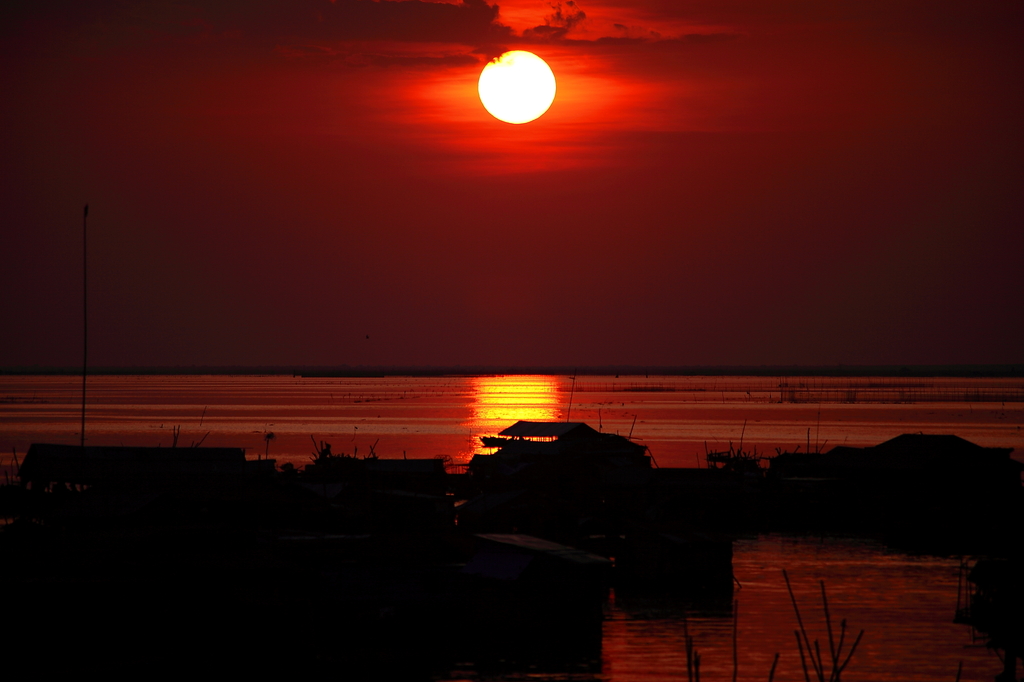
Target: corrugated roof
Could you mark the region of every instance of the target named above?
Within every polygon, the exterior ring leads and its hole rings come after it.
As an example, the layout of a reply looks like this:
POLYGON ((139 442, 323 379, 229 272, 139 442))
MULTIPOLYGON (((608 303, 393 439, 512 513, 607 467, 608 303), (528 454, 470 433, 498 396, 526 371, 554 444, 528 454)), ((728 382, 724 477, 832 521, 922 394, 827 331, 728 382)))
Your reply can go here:
POLYGON ((597 433, 585 423, 575 422, 545 422, 519 421, 499 433, 500 436, 513 437, 554 437, 559 438, 578 430, 582 433, 590 432, 597 433))
POLYGON ((476 534, 476 537, 527 551, 541 553, 573 563, 587 565, 609 565, 610 561, 606 558, 577 549, 532 536, 520 534, 476 534))
POLYGON ((500 580, 515 580, 519 578, 532 561, 533 556, 529 554, 512 552, 478 552, 459 572, 470 575, 477 575, 500 580))

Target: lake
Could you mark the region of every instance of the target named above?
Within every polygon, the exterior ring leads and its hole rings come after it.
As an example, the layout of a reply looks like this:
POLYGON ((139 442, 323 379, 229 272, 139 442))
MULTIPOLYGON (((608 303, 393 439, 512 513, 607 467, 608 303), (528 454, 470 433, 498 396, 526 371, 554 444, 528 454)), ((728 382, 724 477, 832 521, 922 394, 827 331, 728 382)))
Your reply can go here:
MULTIPOLYGON (((518 419, 584 421, 601 430, 627 435, 647 446, 661 467, 704 467, 704 452, 737 446, 767 454, 780 450, 826 449, 839 444, 865 446, 910 432, 955 434, 981 445, 1024 449, 1024 383, 1021 379, 764 377, 564 376, 383 377, 377 378, 265 376, 94 376, 87 379, 86 444, 244 447, 251 458, 265 456, 300 466, 308 462, 316 442, 331 442, 333 451, 391 458, 450 457, 453 463, 465 463, 480 447, 479 436, 495 434, 518 419)), ((828 641, 821 612, 819 579, 825 582, 834 622, 846 617, 852 637, 863 628, 865 633, 843 680, 954 680, 961 660, 964 680, 991 680, 1001 669, 995 654, 972 640, 970 629, 954 623, 961 558, 910 555, 861 538, 767 536, 741 538, 734 543, 739 679, 766 680, 775 652, 780 654, 775 680, 803 680, 793 632, 797 624, 781 572, 788 570, 811 637, 828 641)), ((702 680, 731 680, 733 618, 729 613, 696 612, 669 598, 612 596, 597 649, 559 662, 508 659, 493 667, 465 660, 440 676, 448 680, 590 679, 620 682, 686 679, 683 616, 702 656, 702 680)), ((58 376, 0 376, 0 470, 11 476, 15 452, 20 459, 32 442, 79 443, 81 378, 58 376)))

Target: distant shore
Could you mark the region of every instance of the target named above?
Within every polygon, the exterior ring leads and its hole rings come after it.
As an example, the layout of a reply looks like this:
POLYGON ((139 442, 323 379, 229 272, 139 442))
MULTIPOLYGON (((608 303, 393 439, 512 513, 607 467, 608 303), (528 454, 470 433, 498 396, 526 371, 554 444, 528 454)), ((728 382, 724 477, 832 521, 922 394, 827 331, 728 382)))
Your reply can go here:
MULTIPOLYGON (((418 376, 423 377, 501 375, 678 376, 771 376, 788 377, 803 376, 826 377, 950 377, 1015 378, 1024 377, 1024 364, 956 364, 950 365, 721 365, 667 366, 612 365, 604 366, 483 366, 301 366, 297 365, 257 366, 213 366, 89 367, 89 375, 286 375, 310 377, 359 377, 418 376)), ((30 376, 53 375, 81 375, 82 367, 28 366, 0 367, 0 375, 30 376)))

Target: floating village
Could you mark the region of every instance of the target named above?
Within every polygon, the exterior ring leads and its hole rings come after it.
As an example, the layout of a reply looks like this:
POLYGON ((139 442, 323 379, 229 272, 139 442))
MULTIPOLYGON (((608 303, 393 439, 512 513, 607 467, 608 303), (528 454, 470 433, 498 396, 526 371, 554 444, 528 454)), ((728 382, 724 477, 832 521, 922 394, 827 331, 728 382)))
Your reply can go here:
MULTIPOLYGON (((309 464, 301 468, 264 458, 247 459, 244 449, 199 447, 116 447, 34 444, 17 463, 16 477, 0 488, 0 513, 7 521, 0 538, 11 651, 25 660, 80 669, 112 662, 140 669, 218 664, 228 670, 346 671, 350 676, 392 674, 415 680, 471 651, 475 656, 557 639, 560 647, 592 647, 608 594, 671 594, 703 608, 729 613, 733 603, 732 542, 743 534, 772 532, 864 534, 901 548, 982 557, 966 567, 960 604, 948 617, 975 628, 1006 661, 1000 680, 1016 680, 1016 659, 1024 654, 1021 465, 1007 448, 984 448, 952 435, 905 434, 871 447, 774 453, 770 458, 738 447, 707 454, 704 468, 660 468, 642 443, 577 422, 520 421, 485 439, 468 465, 454 466, 444 459, 392 459, 344 454, 314 440, 309 464)), ((807 641, 807 662, 826 680, 820 652, 816 663, 807 641)))

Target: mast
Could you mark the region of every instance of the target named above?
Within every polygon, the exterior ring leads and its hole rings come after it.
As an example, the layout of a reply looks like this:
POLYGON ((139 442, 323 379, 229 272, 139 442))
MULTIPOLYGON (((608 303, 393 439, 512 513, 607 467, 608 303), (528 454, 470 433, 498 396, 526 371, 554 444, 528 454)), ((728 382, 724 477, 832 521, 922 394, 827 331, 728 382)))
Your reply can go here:
POLYGON ((87 222, 89 206, 85 204, 83 214, 83 356, 82 379, 82 395, 80 441, 81 446, 84 447, 86 418, 86 388, 87 366, 87 352, 88 348, 87 341, 88 322, 87 309, 87 222))

